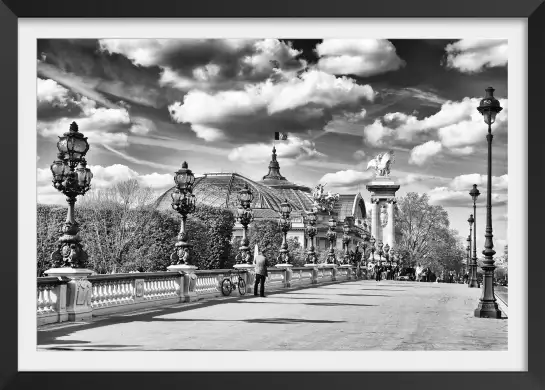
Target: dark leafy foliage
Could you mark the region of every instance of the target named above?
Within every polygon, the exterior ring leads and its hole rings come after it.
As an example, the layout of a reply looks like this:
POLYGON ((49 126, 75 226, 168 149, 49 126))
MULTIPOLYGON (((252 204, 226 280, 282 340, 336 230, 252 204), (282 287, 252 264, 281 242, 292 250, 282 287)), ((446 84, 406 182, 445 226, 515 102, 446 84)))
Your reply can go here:
MULTIPOLYGON (((141 213, 146 213, 147 222, 130 228, 134 229, 130 243, 124 246, 123 251, 109 249, 105 242, 113 242, 108 237, 115 234, 120 224, 119 215, 114 208, 94 208, 76 207, 76 219, 80 225, 82 242, 89 255, 88 267, 100 274, 116 272, 145 271, 163 271, 170 263, 170 255, 173 251, 180 225, 181 216, 173 212, 162 213, 156 210, 142 209, 141 213)), ((228 268, 235 262, 230 257, 232 232, 234 223, 234 216, 230 211, 206 206, 198 206, 196 212, 189 217, 187 226, 193 246, 192 263, 201 269, 228 268)), ((38 276, 43 276, 43 272, 51 267, 50 254, 55 250, 57 240, 61 234, 60 230, 66 217, 66 208, 60 206, 38 205, 37 210, 37 258, 38 276)))

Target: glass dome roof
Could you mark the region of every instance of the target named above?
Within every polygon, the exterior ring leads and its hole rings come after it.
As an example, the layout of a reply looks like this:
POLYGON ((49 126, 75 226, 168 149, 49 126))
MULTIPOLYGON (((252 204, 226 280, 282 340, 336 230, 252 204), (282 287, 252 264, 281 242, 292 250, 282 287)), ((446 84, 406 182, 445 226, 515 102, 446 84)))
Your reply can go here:
MULTIPOLYGON (((253 193, 254 197, 251 205, 252 209, 270 209, 276 211, 280 211, 280 205, 286 198, 295 211, 303 211, 310 210, 312 203, 309 191, 304 191, 305 187, 296 186, 293 188, 272 188, 249 179, 236 173, 206 173, 202 177, 196 178, 194 186, 193 193, 196 197, 197 204, 204 204, 215 207, 222 207, 236 210, 238 206, 238 192, 247 184, 253 193)), ((163 210, 171 208, 171 194, 176 187, 173 187, 159 197, 157 204, 157 208, 163 210)))

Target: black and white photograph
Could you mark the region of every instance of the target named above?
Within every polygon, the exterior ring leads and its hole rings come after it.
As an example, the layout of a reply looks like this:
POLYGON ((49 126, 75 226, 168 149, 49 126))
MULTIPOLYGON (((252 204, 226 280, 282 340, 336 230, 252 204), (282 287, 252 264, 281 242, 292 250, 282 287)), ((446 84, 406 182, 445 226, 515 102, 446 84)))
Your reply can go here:
POLYGON ((502 38, 414 39, 351 38, 296 39, 280 38, 118 38, 38 39, 36 45, 36 192, 37 351, 508 351, 509 232, 508 227, 508 40, 502 38))

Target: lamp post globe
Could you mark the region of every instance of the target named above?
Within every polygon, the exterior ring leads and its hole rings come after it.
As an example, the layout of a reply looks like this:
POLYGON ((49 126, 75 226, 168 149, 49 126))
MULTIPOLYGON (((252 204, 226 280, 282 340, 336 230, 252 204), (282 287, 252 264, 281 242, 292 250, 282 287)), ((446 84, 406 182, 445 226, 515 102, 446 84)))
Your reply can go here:
POLYGON ((349 264, 350 262, 349 247, 350 237, 349 235, 350 231, 350 227, 348 219, 345 219, 343 226, 343 238, 344 258, 344 264, 349 264))
POLYGON ((327 239, 329 240, 330 244, 329 252, 327 258, 327 263, 330 264, 335 264, 338 262, 337 261, 334 250, 334 244, 336 240, 337 236, 335 230, 337 226, 337 221, 332 217, 331 216, 328 222, 328 226, 329 228, 327 233, 326 234, 327 239))
POLYGON ((495 122, 497 115, 502 109, 498 100, 493 95, 495 89, 489 86, 486 90, 486 95, 481 101, 477 109, 483 116, 484 121, 488 126, 488 132, 486 137, 488 146, 487 173, 486 227, 485 232, 485 241, 483 253, 484 257, 482 269, 484 273, 483 290, 478 306, 474 313, 475 317, 488 318, 501 318, 501 312, 498 307, 494 294, 493 278, 495 268, 493 255, 496 253, 493 248, 492 211, 491 197, 492 187, 491 183, 492 179, 492 141, 493 137, 492 132, 491 125, 495 122))
POLYGON ((51 254, 52 266, 59 268, 84 268, 88 258, 88 254, 83 248, 79 234, 79 224, 75 221, 74 210, 75 204, 78 195, 82 196, 89 191, 93 174, 87 166, 85 156, 89 149, 87 137, 80 133, 76 122, 72 122, 67 132, 60 136, 57 145, 58 152, 57 159, 50 166, 53 178, 53 187, 65 195, 68 205, 67 218, 61 229, 63 234, 58 240, 57 249, 51 254))
POLYGON ((249 240, 247 236, 248 225, 254 220, 251 204, 254 198, 253 194, 246 182, 243 188, 238 192, 237 199, 239 204, 237 210, 237 220, 243 227, 243 236, 240 243, 239 252, 236 257, 236 264, 251 264, 252 260, 249 251, 249 240))
POLYGON ((315 252, 314 239, 317 233, 316 222, 316 212, 313 208, 311 211, 307 213, 305 220, 305 230, 306 234, 310 237, 310 246, 306 254, 306 264, 317 264, 317 256, 315 252))
POLYGON ((189 236, 186 227, 187 216, 195 211, 196 207, 196 199, 192 192, 195 179, 193 172, 188 168, 188 164, 184 161, 181 167, 174 175, 174 180, 176 187, 171 195, 172 201, 171 207, 180 214, 182 218, 180 229, 175 246, 175 251, 170 255, 171 265, 191 265, 190 252, 192 246, 189 242, 189 236))
POLYGON ((281 217, 279 220, 279 226, 283 234, 283 239, 277 260, 277 263, 282 264, 288 264, 290 263, 288 246, 287 241, 287 235, 288 231, 292 229, 292 224, 290 218, 292 208, 287 199, 281 203, 280 207, 281 211, 281 217))
POLYGON ((476 224, 476 203, 480 193, 478 189, 476 184, 473 184, 471 191, 469 193, 472 199, 473 203, 474 226, 473 231, 473 236, 472 240, 473 244, 473 248, 472 254, 470 251, 469 258, 468 267, 469 271, 468 286, 470 288, 478 288, 479 284, 477 278, 477 256, 476 247, 477 243, 476 238, 476 233, 477 229, 476 224))

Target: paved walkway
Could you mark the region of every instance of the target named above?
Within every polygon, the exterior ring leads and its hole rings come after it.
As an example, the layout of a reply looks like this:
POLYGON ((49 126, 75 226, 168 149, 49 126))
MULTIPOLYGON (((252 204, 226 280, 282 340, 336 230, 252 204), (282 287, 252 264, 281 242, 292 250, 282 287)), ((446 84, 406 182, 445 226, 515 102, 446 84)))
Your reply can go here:
POLYGON ((466 285, 387 281, 351 281, 343 283, 271 293, 265 298, 250 296, 239 298, 223 298, 136 313, 121 314, 99 319, 87 324, 55 324, 40 328, 38 332, 38 349, 103 350, 176 350, 181 351, 204 350, 507 350, 507 320, 481 319, 472 316, 480 295, 480 289, 469 289, 466 285))

